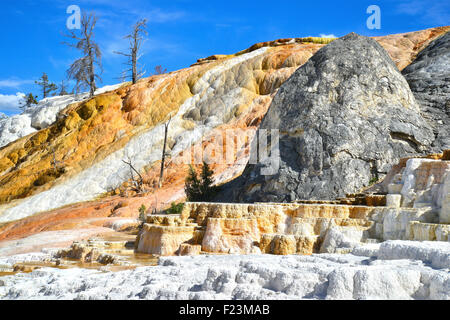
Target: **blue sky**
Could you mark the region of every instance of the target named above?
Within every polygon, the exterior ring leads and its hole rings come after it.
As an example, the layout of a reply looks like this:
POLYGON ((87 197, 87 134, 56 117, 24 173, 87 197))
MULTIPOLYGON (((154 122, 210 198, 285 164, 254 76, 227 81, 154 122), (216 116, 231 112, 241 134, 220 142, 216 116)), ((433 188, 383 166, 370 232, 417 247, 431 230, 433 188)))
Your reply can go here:
POLYGON ((273 0, 245 1, 241 0, 215 1, 199 1, 177 0, 168 1, 120 0, 38 0, 19 0, 15 1, 1 0, 0 23, 3 44, 0 53, 0 111, 10 115, 18 112, 17 105, 18 93, 40 93, 34 83, 45 71, 49 76, 50 80, 58 84, 66 77, 66 69, 80 55, 77 51, 60 43, 65 40, 61 33, 66 31, 67 10, 68 5, 78 5, 82 10, 95 12, 99 18, 95 38, 103 52, 103 82, 99 86, 117 83, 123 66, 124 58, 111 52, 125 50, 129 44, 122 38, 139 18, 147 18, 149 37, 144 46, 142 61, 149 75, 158 64, 172 71, 187 67, 201 58, 216 54, 231 54, 247 48, 255 43, 281 38, 332 35, 339 37, 353 31, 366 36, 374 36, 413 31, 450 24, 450 0, 385 0, 381 1, 369 0, 346 1, 330 0, 323 1, 273 0), (366 12, 369 5, 378 5, 381 10, 381 30, 369 30, 365 25, 369 16, 366 12))

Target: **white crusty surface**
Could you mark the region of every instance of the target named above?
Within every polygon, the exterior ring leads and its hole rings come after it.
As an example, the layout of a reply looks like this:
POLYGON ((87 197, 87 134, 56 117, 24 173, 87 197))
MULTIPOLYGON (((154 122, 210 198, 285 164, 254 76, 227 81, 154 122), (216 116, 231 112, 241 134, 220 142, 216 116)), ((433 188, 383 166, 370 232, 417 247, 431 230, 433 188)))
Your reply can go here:
MULTIPOLYGON (((89 97, 88 92, 76 95, 70 95, 50 97, 40 101, 36 106, 32 107, 20 114, 9 117, 3 117, 0 113, 0 148, 10 143, 27 135, 38 131, 38 130, 46 128, 51 125, 56 121, 58 113, 69 105, 73 103, 85 100, 89 97)), ((124 84, 118 84, 116 85, 106 86, 95 91, 96 95, 117 89, 124 84)))
POLYGON ((380 245, 378 256, 386 256, 388 260, 373 257, 376 246, 372 246, 368 253, 371 257, 365 257, 360 249, 358 253, 362 256, 330 254, 307 256, 237 255, 231 256, 166 257, 161 259, 157 267, 145 267, 115 273, 81 269, 62 270, 49 268, 37 270, 31 273, 0 277, 0 299, 247 299, 259 299, 263 300, 280 299, 421 299, 450 300, 450 276, 448 263, 439 270, 433 262, 433 255, 443 255, 449 252, 448 244, 436 243, 432 244, 403 241, 390 241, 380 245))

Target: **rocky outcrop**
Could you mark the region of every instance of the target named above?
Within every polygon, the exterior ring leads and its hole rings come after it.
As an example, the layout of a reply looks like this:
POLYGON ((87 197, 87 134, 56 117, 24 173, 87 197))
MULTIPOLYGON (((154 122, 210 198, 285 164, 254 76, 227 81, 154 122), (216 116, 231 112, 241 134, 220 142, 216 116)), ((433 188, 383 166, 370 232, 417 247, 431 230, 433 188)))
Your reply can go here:
POLYGON ((232 199, 244 202, 265 201, 291 201, 299 199, 333 199, 358 192, 372 181, 383 177, 400 158, 427 152, 434 140, 433 130, 422 116, 418 105, 407 83, 384 49, 374 40, 353 34, 349 34, 319 50, 306 64, 299 68, 279 90, 260 126, 260 130, 280 130, 280 168, 274 176, 264 176, 262 170, 271 163, 248 165, 241 177, 231 184, 232 199))
POLYGON ((125 243, 121 242, 109 242, 89 240, 87 241, 75 242, 67 249, 62 249, 57 252, 54 256, 54 258, 59 259, 68 259, 80 261, 82 263, 99 263, 103 265, 115 264, 116 265, 126 265, 130 262, 124 261, 120 257, 109 252, 116 248, 121 249, 125 247, 125 243))
POLYGON ((436 139, 433 144, 435 151, 439 151, 446 148, 450 148, 450 44, 450 33, 446 33, 434 41, 420 53, 415 61, 403 70, 403 74, 407 80, 411 89, 414 94, 424 116, 433 128, 436 139))

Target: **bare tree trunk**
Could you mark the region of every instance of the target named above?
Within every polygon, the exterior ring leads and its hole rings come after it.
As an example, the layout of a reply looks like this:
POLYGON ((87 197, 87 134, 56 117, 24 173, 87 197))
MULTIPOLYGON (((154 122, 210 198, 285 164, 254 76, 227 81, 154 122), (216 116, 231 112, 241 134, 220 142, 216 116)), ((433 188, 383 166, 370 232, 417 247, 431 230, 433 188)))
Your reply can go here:
POLYGON ((90 61, 89 71, 90 83, 90 96, 93 97, 96 89, 95 77, 94 66, 94 60, 92 48, 91 48, 89 53, 90 61))
POLYGON ((132 83, 135 85, 138 79, 137 68, 137 53, 138 43, 137 30, 135 30, 134 42, 134 46, 132 52, 132 83))
POLYGON ((55 153, 55 149, 53 148, 52 147, 53 161, 55 172, 58 170, 57 165, 56 157, 55 153))
POLYGON ((163 182, 164 170, 166 151, 167 140, 168 130, 171 121, 171 117, 170 117, 168 122, 165 123, 165 132, 163 148, 162 155, 161 167, 160 174, 159 184, 159 188, 162 188, 163 182))
POLYGON ((88 22, 85 26, 86 44, 87 44, 89 60, 88 73, 89 79, 90 93, 90 97, 93 97, 96 89, 95 79, 94 64, 94 55, 93 48, 91 44, 91 39, 92 33, 87 32, 89 27, 88 22))

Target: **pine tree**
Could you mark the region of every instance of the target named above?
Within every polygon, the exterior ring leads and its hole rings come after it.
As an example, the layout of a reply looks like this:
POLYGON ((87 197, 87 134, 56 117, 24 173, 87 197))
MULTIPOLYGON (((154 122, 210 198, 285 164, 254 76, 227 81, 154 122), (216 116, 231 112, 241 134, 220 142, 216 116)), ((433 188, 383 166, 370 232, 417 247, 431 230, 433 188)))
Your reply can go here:
POLYGON ((189 168, 189 173, 187 179, 186 177, 185 186, 185 192, 189 201, 194 202, 201 201, 200 198, 201 198, 200 183, 196 172, 194 168, 190 165, 189 168))
POLYGON ((58 87, 57 88, 56 84, 49 82, 49 80, 47 74, 44 72, 41 78, 37 81, 34 82, 41 87, 43 99, 44 99, 49 96, 53 93, 53 97, 54 95, 54 91, 56 91, 58 87))
POLYGON ((202 196, 203 201, 210 201, 213 197, 215 194, 215 188, 212 186, 213 182, 212 175, 213 177, 214 172, 211 170, 206 162, 203 163, 203 164, 201 176, 201 183, 200 188, 202 196))
POLYGON ((185 192, 189 201, 192 202, 206 202, 211 201, 217 192, 217 188, 213 186, 213 181, 212 177, 214 172, 209 168, 208 164, 204 162, 203 165, 200 179, 198 178, 197 173, 194 168, 190 165, 189 174, 185 183, 185 192))
POLYGON ((31 93, 30 93, 25 96, 24 97, 19 104, 19 108, 24 111, 25 111, 29 108, 38 103, 36 99, 37 99, 37 96, 35 96, 31 93))

